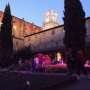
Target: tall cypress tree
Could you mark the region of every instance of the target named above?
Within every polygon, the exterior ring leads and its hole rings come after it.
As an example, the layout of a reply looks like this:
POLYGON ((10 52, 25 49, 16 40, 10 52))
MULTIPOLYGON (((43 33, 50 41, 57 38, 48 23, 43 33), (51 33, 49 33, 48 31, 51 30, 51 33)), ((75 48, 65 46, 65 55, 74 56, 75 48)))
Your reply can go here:
POLYGON ((85 13, 81 4, 80 0, 64 0, 64 5, 65 3, 64 9, 65 7, 64 15, 64 19, 63 17, 64 23, 64 25, 65 35, 63 40, 66 47, 67 48, 72 48, 73 52, 73 53, 74 59, 77 52, 78 49, 79 51, 79 49, 83 51, 85 54, 85 48, 86 38, 86 34, 85 19, 85 13))
POLYGON ((5 63, 6 59, 5 61, 6 57, 11 58, 11 57, 13 54, 12 55, 13 51, 13 46, 12 33, 12 19, 10 7, 9 2, 8 5, 6 5, 4 13, 4 18, 3 16, 2 23, 3 23, 1 29, 1 44, 0 42, 1 46, 2 59, 5 63))

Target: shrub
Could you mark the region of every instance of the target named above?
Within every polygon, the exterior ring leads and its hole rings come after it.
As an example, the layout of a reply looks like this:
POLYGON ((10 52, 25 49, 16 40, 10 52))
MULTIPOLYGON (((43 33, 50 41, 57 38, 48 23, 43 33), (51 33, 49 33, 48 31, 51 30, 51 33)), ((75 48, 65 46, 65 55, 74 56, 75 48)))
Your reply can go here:
POLYGON ((30 66, 31 67, 29 63, 25 63, 23 64, 18 66, 18 70, 30 70, 30 66))
POLYGON ((63 73, 67 72, 68 69, 64 67, 58 67, 60 66, 55 67, 51 66, 53 67, 45 67, 44 72, 51 73, 63 73))
POLYGON ((15 70, 15 68, 16 68, 14 64, 10 65, 7 69, 9 71, 15 70))
POLYGON ((44 72, 44 69, 46 68, 41 68, 40 66, 39 71, 40 72, 44 72))

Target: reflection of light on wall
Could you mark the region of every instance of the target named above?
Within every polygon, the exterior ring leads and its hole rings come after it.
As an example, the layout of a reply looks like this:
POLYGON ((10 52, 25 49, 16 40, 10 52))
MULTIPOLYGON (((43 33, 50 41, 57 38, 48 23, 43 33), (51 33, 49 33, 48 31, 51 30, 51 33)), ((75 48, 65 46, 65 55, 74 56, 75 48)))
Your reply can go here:
POLYGON ((3 24, 1 19, 0 22, 0 29, 2 25, 3 24))
POLYGON ((35 25, 33 25, 33 29, 35 29, 35 25))
POLYGON ((16 25, 13 25, 14 30, 16 30, 16 25))
POLYGON ((35 31, 36 33, 40 31, 39 30, 37 27, 35 31))
POLYGON ((18 51, 18 40, 16 43, 16 51, 18 51))
POLYGON ((25 29, 27 30, 25 30, 28 35, 31 33, 31 29, 29 23, 25 23, 25 29))

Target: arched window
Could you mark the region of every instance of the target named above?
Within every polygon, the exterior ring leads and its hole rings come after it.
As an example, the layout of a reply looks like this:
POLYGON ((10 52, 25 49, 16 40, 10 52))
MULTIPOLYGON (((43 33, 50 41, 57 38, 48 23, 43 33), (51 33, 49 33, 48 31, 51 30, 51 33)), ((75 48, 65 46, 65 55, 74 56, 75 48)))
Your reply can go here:
POLYGON ((46 45, 45 43, 45 47, 46 49, 46 45))
POLYGON ((42 37, 45 37, 45 33, 42 33, 42 37))
POLYGON ((37 35, 36 35, 34 37, 37 41, 37 35))
POLYGON ((30 41, 30 37, 28 37, 28 41, 30 41))
POLYGON ((34 50, 36 50, 36 46, 34 46, 34 50))
POLYGON ((55 34, 55 30, 52 30, 52 35, 55 34))
POLYGON ((56 42, 56 47, 58 47, 58 42, 56 42))

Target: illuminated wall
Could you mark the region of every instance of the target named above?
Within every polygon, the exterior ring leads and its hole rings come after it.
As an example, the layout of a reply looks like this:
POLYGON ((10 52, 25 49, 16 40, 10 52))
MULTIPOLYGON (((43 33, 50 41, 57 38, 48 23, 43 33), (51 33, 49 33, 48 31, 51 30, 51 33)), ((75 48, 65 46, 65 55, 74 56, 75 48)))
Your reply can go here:
MULTIPOLYGON (((16 37, 21 38, 22 38, 23 40, 24 36, 28 35, 39 32, 41 31, 41 27, 34 25, 34 23, 30 23, 25 21, 24 18, 21 19, 14 16, 12 16, 12 35, 16 37)), ((3 17, 3 13, 1 10, 0 12, 0 27, 2 24, 1 22, 3 17)))
POLYGON ((1 28, 2 22, 3 14, 4 13, 0 12, 0 30, 1 28))
MULTIPOLYGON (((29 46, 28 45, 30 44, 32 48, 32 50, 39 50, 47 49, 51 48, 53 48, 51 49, 60 47, 64 46, 63 40, 65 32, 64 29, 64 25, 60 26, 53 28, 43 31, 42 31, 39 33, 25 37, 25 45, 29 46), (28 41, 28 37, 31 39, 28 41), (27 38, 27 41, 26 39, 27 38), (35 46, 35 49, 34 48, 35 46)), ((87 31, 86 42, 90 42, 90 18, 87 18, 86 21, 86 27, 87 31)))
POLYGON ((65 27, 61 26, 61 27, 53 28, 55 29, 50 29, 46 31, 42 32, 44 31, 42 31, 39 33, 33 35, 27 36, 25 38, 25 46, 31 45, 32 49, 33 50, 34 50, 34 46, 36 50, 50 48, 64 46, 63 41, 64 34, 63 29, 65 27))
MULTIPOLYGON (((63 41, 64 33, 65 33, 64 29, 64 25, 59 26, 45 30, 43 30, 42 32, 41 27, 36 26, 34 23, 30 23, 25 21, 24 18, 20 19, 14 16, 12 18, 12 25, 13 23, 12 31, 12 35, 16 37, 13 37, 13 49, 16 50, 21 48, 25 46, 29 46, 30 45, 33 51, 34 50, 40 50, 52 48, 52 49, 55 48, 61 47, 64 46, 63 41)), ((86 18, 86 22, 87 34, 86 41, 89 42, 90 42, 90 17, 88 18, 86 18)), ((2 21, 1 23, 3 16, 3 12, 0 11, 0 26, 2 25, 2 21)))
POLYGON ((19 49, 23 47, 24 47, 24 43, 23 39, 17 38, 14 37, 13 40, 13 50, 17 51, 19 49))
POLYGON ((58 20, 58 12, 57 12, 53 10, 49 10, 45 12, 44 15, 45 19, 42 26, 42 30, 45 30, 50 28, 55 27, 59 25, 58 20))

